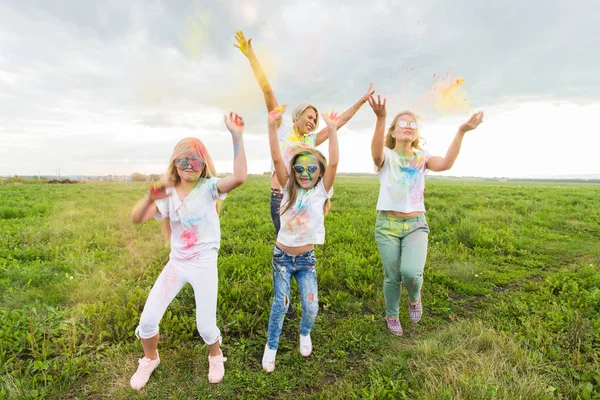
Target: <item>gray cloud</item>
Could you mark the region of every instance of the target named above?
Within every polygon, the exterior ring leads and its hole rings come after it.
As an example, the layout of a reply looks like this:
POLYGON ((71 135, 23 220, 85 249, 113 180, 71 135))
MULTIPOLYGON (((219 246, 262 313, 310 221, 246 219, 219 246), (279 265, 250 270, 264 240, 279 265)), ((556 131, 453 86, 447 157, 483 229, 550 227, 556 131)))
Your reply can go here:
MULTIPOLYGON (((413 106, 431 87, 433 74, 440 77, 450 69, 466 79, 464 87, 473 106, 491 106, 521 99, 569 100, 580 103, 598 101, 600 82, 597 73, 600 28, 595 21, 600 5, 589 0, 572 6, 568 1, 507 3, 497 0, 482 2, 460 0, 452 2, 426 1, 409 3, 398 1, 261 1, 239 0, 224 2, 177 1, 85 2, 51 0, 43 2, 10 1, 0 3, 0 148, 4 149, 0 168, 26 169, 16 154, 42 142, 53 155, 55 142, 85 145, 76 138, 80 135, 108 158, 122 159, 130 150, 116 151, 111 138, 144 137, 135 128, 152 130, 151 136, 163 135, 162 139, 143 143, 154 157, 184 132, 225 132, 218 114, 233 109, 244 114, 250 134, 265 135, 266 129, 263 99, 245 58, 233 47, 235 30, 241 28, 250 36, 281 103, 292 105, 307 99, 323 109, 347 107, 363 94, 371 80, 381 94, 391 98, 391 107, 413 106)), ((370 129, 374 118, 368 110, 360 112, 352 122, 352 129, 370 129)))

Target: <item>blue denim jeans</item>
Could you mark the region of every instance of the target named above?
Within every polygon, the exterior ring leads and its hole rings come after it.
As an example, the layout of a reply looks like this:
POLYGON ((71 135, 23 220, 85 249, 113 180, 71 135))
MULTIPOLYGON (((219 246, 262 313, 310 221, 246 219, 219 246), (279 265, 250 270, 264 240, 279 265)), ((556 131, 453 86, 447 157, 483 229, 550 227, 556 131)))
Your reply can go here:
POLYGON ((290 284, 292 277, 296 277, 302 303, 302 316, 300 324, 300 334, 304 336, 308 335, 313 327, 318 313, 318 292, 314 250, 309 251, 295 256, 287 253, 275 245, 273 253, 272 267, 273 273, 274 295, 269 320, 267 345, 272 350, 277 350, 285 315, 289 305, 290 284))
POLYGON ((271 192, 270 205, 271 215, 276 234, 277 236, 280 229, 280 217, 279 213, 282 200, 284 194, 280 192, 276 192, 272 190, 271 192))

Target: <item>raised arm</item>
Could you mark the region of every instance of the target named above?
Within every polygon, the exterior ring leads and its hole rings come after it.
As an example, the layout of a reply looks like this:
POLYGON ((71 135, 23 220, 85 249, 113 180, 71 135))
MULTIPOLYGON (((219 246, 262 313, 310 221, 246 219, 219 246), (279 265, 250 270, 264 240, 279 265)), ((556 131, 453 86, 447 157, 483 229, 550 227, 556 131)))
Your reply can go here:
POLYGON ((289 177, 287 167, 284 162, 281 152, 279 141, 277 135, 278 124, 282 117, 283 112, 287 106, 283 105, 275 108, 273 111, 269 112, 268 119, 269 142, 271 154, 276 174, 278 181, 282 186, 285 185, 289 177))
POLYGON ((326 192, 329 192, 335 180, 339 161, 339 153, 337 131, 338 121, 341 117, 333 111, 329 114, 324 114, 322 115, 327 125, 326 129, 328 130, 329 140, 329 158, 327 167, 322 179, 323 179, 323 184, 326 192))
POLYGON ((130 215, 132 221, 137 224, 144 222, 153 217, 159 211, 154 201, 166 197, 166 186, 161 183, 153 183, 149 188, 147 193, 133 208, 130 215))
MULTIPOLYGON (((355 103, 351 107, 341 114, 337 120, 337 129, 339 129, 345 125, 356 113, 368 99, 372 96, 374 92, 373 87, 373 83, 370 83, 369 87, 365 95, 364 95, 355 103)), ((316 140, 316 146, 320 145, 323 142, 328 139, 329 130, 327 126, 318 132, 316 140)))
POLYGON ((427 169, 435 172, 439 172, 449 170, 453 165, 460 151, 463 139, 466 132, 473 130, 482 122, 483 116, 483 112, 477 112, 471 116, 471 118, 460 126, 456 135, 449 148, 448 149, 445 157, 433 156, 427 160, 427 169))
POLYGON ((384 148, 385 142, 385 131, 386 109, 386 99, 384 98, 382 103, 379 94, 377 97, 377 101, 372 97, 368 98, 369 103, 377 118, 376 125, 371 145, 371 149, 373 161, 379 171, 383 165, 385 158, 384 148))
MULTIPOLYGON (((254 76, 262 91, 264 96, 265 102, 268 112, 273 111, 278 105, 277 99, 265 73, 251 45, 252 38, 246 39, 242 31, 238 30, 235 37, 237 42, 238 43, 233 45, 238 48, 248 59, 250 63, 254 76)), ((281 121, 279 121, 278 126, 279 126, 281 121)))
POLYGON ((234 165, 233 174, 221 179, 217 181, 217 189, 220 194, 227 193, 241 185, 246 181, 247 175, 247 163, 242 135, 244 127, 244 121, 240 116, 232 112, 228 115, 224 115, 224 119, 225 123, 232 136, 234 151, 234 165))

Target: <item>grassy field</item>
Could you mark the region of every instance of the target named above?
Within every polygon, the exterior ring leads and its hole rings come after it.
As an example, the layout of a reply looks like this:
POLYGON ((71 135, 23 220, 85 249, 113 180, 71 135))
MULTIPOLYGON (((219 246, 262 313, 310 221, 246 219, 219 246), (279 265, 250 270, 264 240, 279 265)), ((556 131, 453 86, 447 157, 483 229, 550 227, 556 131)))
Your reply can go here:
MULTIPOLYGON (((224 354, 228 357, 224 382, 211 386, 206 379, 208 350, 195 330, 193 293, 188 285, 172 303, 161 324, 161 363, 143 392, 131 391, 128 381, 143 353, 133 333, 149 291, 170 253, 161 240, 159 222, 153 221, 135 227, 129 220, 129 210, 145 191, 145 184, 105 183, 70 185, 26 184, 0 185, 0 398, 149 398, 314 398, 535 399, 544 398, 581 399, 600 398, 600 185, 588 185, 429 181, 426 191, 427 218, 432 232, 423 290, 424 316, 419 325, 411 324, 405 311, 400 314, 405 333, 401 338, 389 335, 384 321, 381 266, 374 239, 378 181, 373 178, 343 177, 336 182, 331 212, 326 218, 326 244, 317 247, 320 311, 313 333, 314 353, 306 360, 297 351, 299 319, 286 319, 274 374, 268 375, 261 370, 260 362, 265 341, 272 288, 269 264, 275 239, 269 213, 268 182, 264 177, 251 177, 246 184, 229 195, 221 215, 222 239, 219 262, 219 294, 218 321, 224 335, 224 354)), ((294 288, 292 302, 299 309, 299 296, 294 288)), ((401 310, 406 310, 406 296, 403 292, 401 310)))

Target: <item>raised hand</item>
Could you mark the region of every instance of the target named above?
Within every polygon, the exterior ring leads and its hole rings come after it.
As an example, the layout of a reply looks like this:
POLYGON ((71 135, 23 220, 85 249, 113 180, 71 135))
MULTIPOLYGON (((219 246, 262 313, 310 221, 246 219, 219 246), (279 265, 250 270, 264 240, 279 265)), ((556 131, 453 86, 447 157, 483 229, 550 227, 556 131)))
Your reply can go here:
POLYGON ((385 118, 386 116, 386 99, 384 98, 382 103, 379 95, 377 96, 377 100, 376 102, 372 95, 368 99, 369 104, 378 118, 385 118))
POLYGON ((168 185, 164 182, 162 182, 162 178, 160 182, 152 182, 152 183, 148 190, 148 195, 151 201, 153 201, 167 197, 167 195, 166 190, 169 185, 168 185))
POLYGON ((369 101, 367 100, 372 97, 375 91, 373 88, 373 83, 371 82, 368 89, 366 94, 362 97, 363 102, 369 101))
POLYGON ((336 113, 336 112, 332 110, 331 112, 327 114, 323 113, 321 114, 326 123, 329 128, 337 128, 337 122, 340 117, 340 115, 336 113))
POLYGON ((234 44, 234 47, 238 48, 244 55, 248 56, 250 51, 254 50, 252 48, 251 42, 252 38, 248 39, 246 39, 242 31, 238 30, 236 33, 235 38, 238 44, 234 44))
POLYGON ((483 112, 480 111, 472 115, 468 121, 462 124, 459 128, 459 132, 463 133, 463 134, 476 128, 483 122, 483 112))
POLYGON ((242 117, 235 113, 231 112, 229 115, 225 114, 224 117, 224 121, 228 129, 232 135, 241 135, 243 131, 244 127, 244 121, 242 117))
POLYGON ((278 122, 282 117, 283 113, 286 109, 286 105, 277 105, 273 110, 269 112, 268 117, 269 124, 270 123, 278 123, 278 122))

